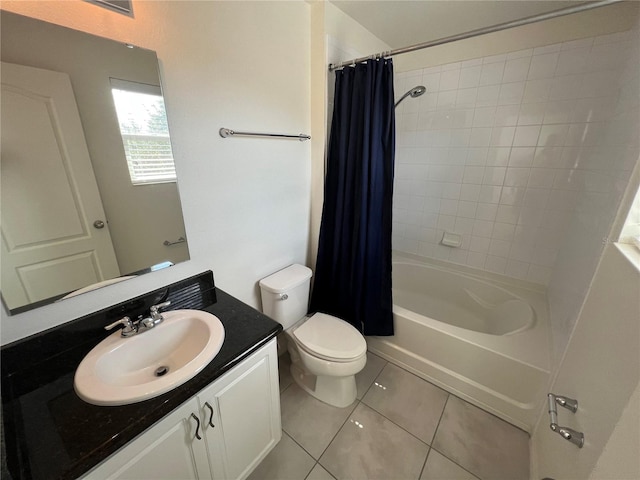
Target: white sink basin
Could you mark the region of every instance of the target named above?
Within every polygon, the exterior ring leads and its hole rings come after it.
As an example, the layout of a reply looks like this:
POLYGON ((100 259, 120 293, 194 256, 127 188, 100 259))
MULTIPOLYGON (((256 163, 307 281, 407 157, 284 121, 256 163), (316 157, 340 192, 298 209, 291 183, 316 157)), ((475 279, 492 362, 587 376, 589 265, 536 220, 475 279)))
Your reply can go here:
POLYGON ((207 312, 196 310, 177 310, 163 313, 164 321, 146 332, 126 338, 122 337, 119 330, 105 339, 92 349, 82 361, 75 373, 74 384, 75 391, 83 400, 96 405, 123 405, 142 401, 165 393, 188 381, 201 371, 218 353, 224 340, 224 327, 217 317, 207 312))

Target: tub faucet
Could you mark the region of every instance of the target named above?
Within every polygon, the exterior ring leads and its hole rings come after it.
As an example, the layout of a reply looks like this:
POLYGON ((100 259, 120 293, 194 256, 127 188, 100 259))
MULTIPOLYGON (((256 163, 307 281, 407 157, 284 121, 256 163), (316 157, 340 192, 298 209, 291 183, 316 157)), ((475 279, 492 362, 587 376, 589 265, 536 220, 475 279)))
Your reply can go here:
POLYGON ((574 413, 576 413, 578 409, 578 401, 574 399, 550 393, 548 395, 548 408, 550 419, 550 429, 580 448, 584 447, 584 433, 571 429, 571 428, 558 425, 556 404, 574 413))

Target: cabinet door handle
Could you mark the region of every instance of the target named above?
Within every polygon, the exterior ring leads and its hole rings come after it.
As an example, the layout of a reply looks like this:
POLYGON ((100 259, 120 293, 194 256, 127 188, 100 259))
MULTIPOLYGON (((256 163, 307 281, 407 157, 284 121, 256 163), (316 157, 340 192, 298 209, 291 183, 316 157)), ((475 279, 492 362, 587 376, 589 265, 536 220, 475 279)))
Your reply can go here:
POLYGON ((202 440, 202 438, 199 434, 200 425, 200 421, 198 417, 195 414, 191 413, 191 417, 192 417, 196 420, 197 424, 196 429, 195 436, 198 440, 202 440))
POLYGON ((211 405, 207 402, 205 402, 205 406, 209 408, 210 412, 209 425, 213 428, 215 428, 215 426, 212 422, 214 411, 211 405))

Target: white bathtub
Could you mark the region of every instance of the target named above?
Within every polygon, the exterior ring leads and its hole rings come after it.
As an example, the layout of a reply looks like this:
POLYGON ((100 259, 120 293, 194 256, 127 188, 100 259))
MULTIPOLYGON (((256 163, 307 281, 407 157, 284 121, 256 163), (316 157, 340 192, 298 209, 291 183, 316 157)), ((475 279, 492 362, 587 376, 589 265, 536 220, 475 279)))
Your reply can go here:
POLYGON ((463 398, 521 428, 531 432, 540 407, 545 400, 549 377, 549 357, 546 298, 541 287, 470 269, 394 253, 393 273, 394 317, 395 336, 386 337, 366 337, 370 351, 417 374, 459 397, 463 398))

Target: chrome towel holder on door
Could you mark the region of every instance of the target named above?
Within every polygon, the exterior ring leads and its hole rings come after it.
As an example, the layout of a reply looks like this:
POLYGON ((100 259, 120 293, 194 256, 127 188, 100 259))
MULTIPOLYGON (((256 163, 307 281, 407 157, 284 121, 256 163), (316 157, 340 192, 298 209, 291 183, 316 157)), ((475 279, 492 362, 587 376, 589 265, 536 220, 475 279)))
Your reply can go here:
POLYGON ((252 132, 247 132, 235 131, 224 127, 219 129, 219 133, 221 137, 226 138, 236 136, 246 136, 261 137, 274 138, 297 139, 303 141, 310 140, 312 136, 304 134, 293 135, 287 134, 260 133, 252 132))

